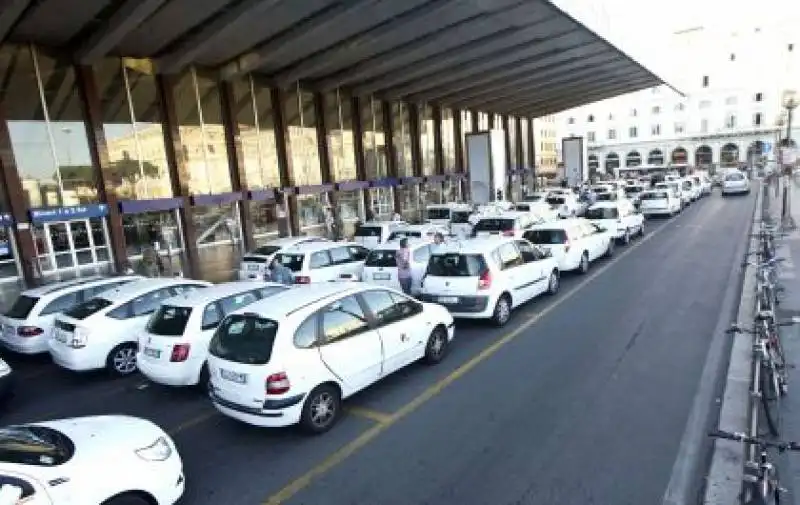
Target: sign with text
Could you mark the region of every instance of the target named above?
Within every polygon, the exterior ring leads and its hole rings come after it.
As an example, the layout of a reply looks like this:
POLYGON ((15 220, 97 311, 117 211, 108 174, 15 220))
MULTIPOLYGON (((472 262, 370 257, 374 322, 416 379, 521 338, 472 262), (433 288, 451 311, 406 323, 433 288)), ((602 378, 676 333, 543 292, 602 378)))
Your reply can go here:
POLYGON ((29 209, 29 214, 32 222, 37 223, 53 222, 106 217, 108 214, 108 206, 105 204, 87 204, 75 206, 29 209))

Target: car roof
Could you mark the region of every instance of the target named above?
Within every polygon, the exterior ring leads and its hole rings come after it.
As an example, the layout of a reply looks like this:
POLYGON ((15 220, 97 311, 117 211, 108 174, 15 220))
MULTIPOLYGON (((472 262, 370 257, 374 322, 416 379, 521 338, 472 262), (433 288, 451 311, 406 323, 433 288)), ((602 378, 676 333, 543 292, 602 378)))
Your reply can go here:
POLYGON ((422 224, 405 224, 394 229, 393 232, 412 231, 423 231, 427 230, 432 229, 440 230, 445 228, 443 226, 430 223, 426 223, 422 224))
POLYGON ((528 212, 509 211, 505 211, 500 213, 492 215, 483 215, 479 216, 479 220, 500 219, 516 219, 528 215, 528 212))
POLYGON ((479 238, 472 238, 464 240, 447 242, 441 245, 433 254, 481 254, 494 249, 504 243, 518 240, 513 237, 481 237, 479 238))
POLYGON ((285 247, 293 245, 299 243, 303 243, 309 241, 321 241, 326 242, 329 240, 323 237, 313 236, 296 236, 292 237, 284 237, 276 238, 265 243, 257 246, 254 249, 265 246, 274 246, 285 247))
MULTIPOLYGON (((408 238, 408 244, 410 249, 414 249, 432 244, 431 240, 414 237, 416 238, 408 238)), ((400 241, 389 241, 381 244, 374 248, 373 247, 373 251, 388 250, 398 250, 400 247, 400 241)))
POLYGON ((118 276, 94 276, 55 283, 29 289, 22 292, 22 294, 32 297, 42 297, 49 294, 55 294, 71 292, 110 282, 127 280, 132 281, 139 279, 143 279, 143 277, 136 275, 122 275, 118 276))
POLYGON ((281 250, 277 254, 302 254, 311 253, 323 250, 327 250, 339 247, 356 246, 361 247, 360 244, 353 242, 336 242, 328 241, 326 242, 308 242, 295 245, 281 250))
POLYGON ((382 220, 384 221, 368 221, 363 223, 358 226, 362 227, 371 226, 377 227, 392 226, 404 226, 408 224, 404 221, 382 220))
POLYGON ((363 284, 355 282, 331 282, 295 286, 278 295, 257 301, 245 307, 236 310, 231 314, 255 313, 263 317, 279 321, 293 313, 319 301, 341 295, 353 294, 363 290, 363 284))
POLYGON ((617 200, 615 201, 601 201, 597 202, 590 207, 591 208, 617 208, 621 201, 617 200))
POLYGON ((211 286, 212 284, 208 282, 181 278, 144 278, 140 280, 131 282, 118 287, 104 292, 98 296, 113 302, 123 302, 136 297, 153 290, 183 284, 193 284, 211 286))
POLYGON ((174 306, 189 307, 206 304, 216 300, 244 292, 266 287, 273 287, 278 286, 290 289, 282 284, 270 282, 256 281, 236 281, 217 284, 204 289, 191 291, 171 298, 164 302, 174 306))
POLYGON ((535 230, 564 230, 573 226, 583 223, 587 223, 588 220, 581 218, 569 218, 565 219, 561 219, 534 225, 528 229, 535 230))

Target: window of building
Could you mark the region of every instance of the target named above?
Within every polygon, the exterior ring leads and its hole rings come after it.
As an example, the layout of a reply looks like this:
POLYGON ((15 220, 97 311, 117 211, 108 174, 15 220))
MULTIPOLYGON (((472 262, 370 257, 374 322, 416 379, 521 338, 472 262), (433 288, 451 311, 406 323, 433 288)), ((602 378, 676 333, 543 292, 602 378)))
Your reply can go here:
POLYGON ((735 53, 731 53, 730 56, 730 61, 735 61, 736 57, 735 53))
POLYGON ((590 142, 594 142, 595 140, 595 132, 587 132, 587 140, 590 142))
POLYGON ((285 92, 283 108, 285 121, 287 129, 287 139, 289 144, 293 174, 294 176, 293 185, 301 186, 321 184, 321 168, 318 147, 315 110, 312 94, 296 87, 285 92))
POLYGON ((629 128, 629 137, 632 138, 636 138, 638 134, 637 126, 636 128, 635 126, 629 128))
POLYGON ((755 94, 754 99, 755 102, 762 102, 763 100, 763 94, 760 92, 759 92, 755 94))
POLYGON ((678 111, 684 111, 685 109, 685 104, 683 103, 678 103, 677 105, 676 103, 675 110, 678 111))
POLYGON ((709 76, 703 76, 702 81, 702 87, 704 87, 704 88, 709 86, 709 76))
POLYGON ((682 123, 675 123, 674 128, 675 133, 678 134, 684 133, 685 129, 685 125, 682 123))
POLYGON ((396 160, 398 176, 402 177, 413 176, 412 155, 409 111, 407 105, 401 102, 396 102, 391 105, 393 129, 393 136, 394 148, 396 155, 396 160))
POLYGON ((658 124, 651 126, 651 134, 655 136, 660 135, 661 133, 661 129, 659 124, 658 124))
POLYGON ((610 121, 614 119, 614 116, 611 112, 608 116, 608 120, 610 121))
POLYGON ((587 121, 591 123, 592 122, 594 122, 594 116, 590 114, 587 119, 587 121))
POLYGON ((441 108, 441 131, 442 143, 443 165, 444 172, 451 172, 455 171, 455 144, 454 113, 453 109, 447 108, 441 108))
POLYGON ((631 111, 631 115, 632 117, 636 117, 637 115, 637 109, 635 108, 634 107, 631 111))
POLYGON ((727 115, 725 123, 725 127, 731 129, 736 127, 736 116, 734 115, 727 115))
POLYGON ((418 130, 420 138, 420 144, 422 171, 425 176, 433 175, 435 171, 435 167, 433 113, 433 109, 431 105, 427 104, 420 104, 418 107, 418 130))
POLYGON ((569 125, 570 124, 571 125, 575 123, 575 121, 574 117, 569 117, 567 121, 569 125))
POLYGON ((705 109, 710 107, 711 105, 711 101, 709 100, 704 100, 699 103, 699 108, 701 109, 705 109))
POLYGON ((737 98, 735 97, 727 97, 725 101, 725 104, 728 105, 735 105, 737 102, 737 98))
POLYGON ((655 106, 653 107, 652 108, 652 114, 656 115, 659 114, 661 110, 660 106, 655 106))
POLYGON ((794 51, 793 50, 794 45, 791 43, 789 44, 788 45, 788 51, 790 52, 794 51))
POLYGON ((612 129, 608 130, 607 138, 610 140, 612 140, 616 139, 616 131, 615 129, 612 129))
POLYGON ((707 133, 708 131, 708 119, 701 119, 700 128, 701 133, 707 133))
POLYGON ((753 117, 753 126, 762 126, 762 113, 755 113, 753 117))
POLYGON ((334 181, 345 181, 357 179, 355 164, 355 153, 352 126, 352 110, 350 101, 337 90, 324 94, 325 125, 331 170, 331 174, 334 181))

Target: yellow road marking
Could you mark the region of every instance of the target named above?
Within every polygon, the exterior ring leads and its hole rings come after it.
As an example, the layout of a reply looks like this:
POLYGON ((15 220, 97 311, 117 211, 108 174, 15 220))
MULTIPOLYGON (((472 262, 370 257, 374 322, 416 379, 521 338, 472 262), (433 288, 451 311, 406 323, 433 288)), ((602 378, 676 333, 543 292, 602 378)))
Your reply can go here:
POLYGON ((570 299, 579 291, 641 245, 663 231, 673 221, 669 221, 654 230, 594 272, 572 289, 551 304, 521 323, 518 327, 495 342, 445 377, 425 390, 383 422, 378 423, 344 446, 334 452, 321 462, 268 498, 262 505, 281 505, 311 484, 315 478, 322 476, 372 441, 383 432, 433 398, 449 385, 456 381, 502 348, 538 321, 570 299))
POLYGON ((347 413, 374 421, 378 423, 386 423, 391 422, 394 416, 391 414, 384 413, 373 409, 355 406, 349 406, 344 409, 347 413))
POLYGON ((180 424, 174 428, 168 431, 173 436, 179 433, 197 425, 215 416, 217 410, 212 410, 205 413, 192 418, 180 424))

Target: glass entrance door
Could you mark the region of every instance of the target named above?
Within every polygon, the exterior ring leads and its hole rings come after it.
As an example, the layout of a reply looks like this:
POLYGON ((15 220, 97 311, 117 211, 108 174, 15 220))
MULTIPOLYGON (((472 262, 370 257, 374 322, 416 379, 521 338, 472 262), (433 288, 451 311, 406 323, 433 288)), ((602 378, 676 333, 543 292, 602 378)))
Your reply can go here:
POLYGON ((39 268, 45 280, 62 280, 78 276, 106 273, 109 269, 110 259, 108 232, 105 218, 89 218, 69 221, 46 222, 34 225, 33 230, 39 268))

